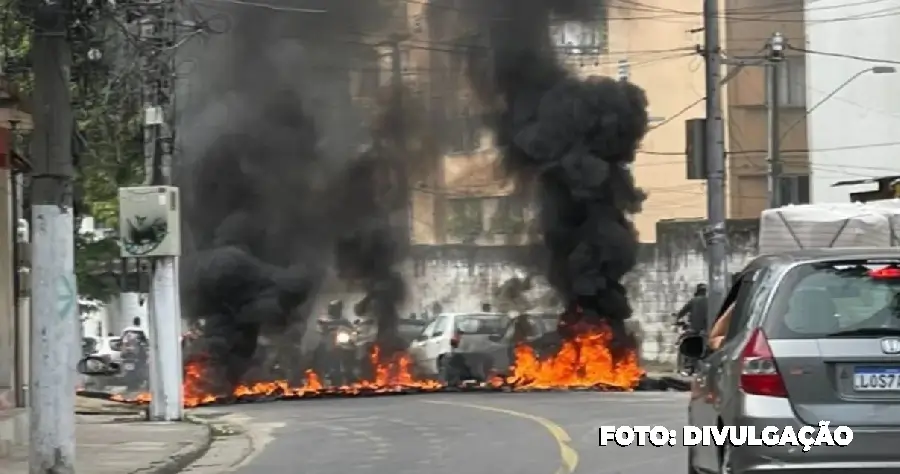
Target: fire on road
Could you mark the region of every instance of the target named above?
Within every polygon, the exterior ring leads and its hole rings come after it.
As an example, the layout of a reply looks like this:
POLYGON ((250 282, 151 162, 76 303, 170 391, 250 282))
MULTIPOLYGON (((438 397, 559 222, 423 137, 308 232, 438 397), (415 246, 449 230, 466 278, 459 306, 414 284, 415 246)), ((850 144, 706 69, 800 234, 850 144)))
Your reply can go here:
MULTIPOLYGON (((635 351, 626 351, 624 355, 615 358, 610 348, 612 335, 601 327, 581 332, 564 341, 552 357, 539 358, 531 347, 523 344, 515 348, 515 361, 507 377, 494 377, 487 382, 487 388, 518 390, 553 389, 589 389, 629 391, 636 388, 645 374, 639 365, 635 351)), ((306 382, 298 387, 283 380, 251 382, 237 386, 231 394, 209 392, 206 388, 204 366, 199 362, 190 363, 185 367, 184 405, 190 407, 243 399, 292 398, 314 397, 331 394, 353 395, 439 391, 445 387, 435 380, 417 380, 412 376, 410 358, 402 353, 385 359, 376 347, 370 357, 375 373, 374 379, 339 387, 324 386, 319 375, 311 370, 306 371, 306 382)), ((130 397, 112 395, 113 400, 146 403, 150 401, 149 392, 130 397)))

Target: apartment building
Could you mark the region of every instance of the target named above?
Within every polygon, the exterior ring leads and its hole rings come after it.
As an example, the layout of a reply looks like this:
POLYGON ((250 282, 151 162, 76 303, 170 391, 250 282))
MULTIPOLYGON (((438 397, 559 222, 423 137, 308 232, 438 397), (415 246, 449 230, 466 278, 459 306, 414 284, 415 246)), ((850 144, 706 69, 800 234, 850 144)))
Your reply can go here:
MULTIPOLYGON (((471 34, 461 27, 459 7, 451 0, 409 3, 410 40, 404 42, 404 64, 417 75, 416 88, 429 104, 430 124, 442 134, 437 153, 428 171, 413 184, 413 242, 421 244, 473 243, 479 245, 513 245, 525 242, 522 231, 531 213, 512 183, 505 180, 498 162, 499 157, 465 73, 465 55, 479 52, 471 34)), ((648 134, 633 169, 638 181, 650 194, 643 213, 635 217, 642 241, 655 241, 655 223, 662 218, 701 217, 705 214, 704 184, 686 179, 684 121, 702 115, 702 64, 693 49, 700 37, 694 30, 703 24, 699 14, 672 11, 660 0, 648 0, 638 5, 626 0, 598 1, 595 14, 589 22, 556 21, 551 32, 562 60, 575 74, 618 76, 645 88, 650 101, 651 127, 656 127, 648 134)))
MULTIPOLYGON (((662 0, 598 0, 596 13, 590 21, 558 21, 550 31, 564 63, 578 76, 606 75, 631 81, 644 89, 650 102, 650 128, 633 168, 638 184, 650 193, 643 212, 634 219, 642 241, 655 242, 655 226, 660 219, 705 217, 706 212, 705 181, 687 179, 685 154, 686 120, 704 117, 704 64, 696 48, 703 43, 701 10, 675 7, 662 0)), ((531 213, 516 196, 515 187, 503 179, 491 134, 485 129, 477 101, 468 87, 464 55, 473 53, 473 37, 460 26, 460 12, 452 0, 435 0, 407 4, 410 38, 404 42, 404 61, 429 109, 429 124, 442 133, 435 157, 429 159, 427 170, 414 184, 413 209, 413 241, 421 244, 472 243, 483 245, 505 245, 525 242, 518 233, 531 213)), ((756 0, 723 0, 723 54, 729 59, 725 101, 729 217, 737 218, 757 217, 766 206, 768 192, 766 70, 760 55, 774 32, 780 32, 791 45, 804 49, 804 5, 798 0, 776 5, 756 0)), ((803 53, 789 49, 779 77, 780 132, 784 175, 778 184, 787 203, 802 203, 810 201, 810 173, 806 119, 807 112, 806 61, 803 53)))
POLYGON ((900 175, 900 161, 897 157, 900 144, 897 139, 898 118, 900 114, 900 96, 897 92, 900 81, 900 50, 895 46, 900 40, 900 18, 896 14, 900 1, 872 2, 849 2, 837 0, 820 0, 806 3, 806 34, 807 96, 812 110, 808 119, 811 177, 810 191, 813 202, 849 202, 851 194, 877 190, 878 182, 834 187, 835 182, 900 175))
MULTIPOLYGON (((726 85, 726 133, 728 145, 727 166, 729 185, 729 215, 734 218, 756 218, 767 205, 768 187, 768 119, 766 67, 760 60, 767 43, 774 33, 781 33, 789 45, 801 50, 805 48, 804 5, 803 0, 791 0, 775 3, 756 0, 724 0, 724 50, 731 78, 726 85)), ((778 78, 780 120, 776 127, 781 138, 781 155, 784 175, 778 184, 785 203, 808 203, 810 199, 810 172, 807 133, 807 86, 806 59, 803 53, 789 48, 778 78)))
POLYGON ((703 181, 687 180, 685 151, 686 143, 685 120, 704 116, 703 60, 696 54, 696 45, 702 43, 702 15, 688 7, 679 7, 663 0, 612 0, 606 2, 606 44, 598 60, 586 62, 575 70, 582 75, 602 74, 628 80, 644 89, 649 100, 650 128, 633 168, 637 183, 649 193, 643 212, 634 218, 642 242, 656 242, 656 223, 661 219, 702 217, 706 215, 705 185, 703 181))
POLYGON ((409 39, 404 42, 404 63, 408 72, 417 78, 410 86, 427 110, 427 137, 419 140, 429 140, 429 144, 419 148, 430 152, 421 154, 418 172, 411 173, 412 191, 412 232, 414 244, 435 245, 442 244, 515 245, 524 242, 524 231, 528 212, 522 199, 516 195, 514 184, 505 178, 499 166, 499 153, 487 128, 484 110, 471 87, 466 68, 468 56, 488 53, 485 44, 479 43, 472 32, 463 27, 463 13, 454 1, 433 0, 429 2, 411 3, 407 7, 411 25, 409 39))

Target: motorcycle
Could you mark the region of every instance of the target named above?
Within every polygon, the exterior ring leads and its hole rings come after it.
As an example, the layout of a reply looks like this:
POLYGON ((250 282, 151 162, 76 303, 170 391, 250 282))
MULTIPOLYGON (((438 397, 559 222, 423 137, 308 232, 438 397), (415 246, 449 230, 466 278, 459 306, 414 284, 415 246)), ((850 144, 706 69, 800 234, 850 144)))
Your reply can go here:
POLYGON ((322 332, 323 337, 319 349, 318 365, 327 383, 332 386, 341 386, 351 384, 358 379, 359 360, 358 355, 358 333, 356 329, 346 324, 338 323, 322 332))
POLYGON ((119 376, 129 390, 136 390, 145 389, 149 381, 149 375, 148 352, 146 344, 137 342, 129 344, 123 344, 121 352, 121 361, 120 365, 121 369, 119 376))
POLYGON ((673 325, 679 333, 675 343, 675 347, 677 356, 676 363, 676 370, 680 375, 689 376, 693 374, 695 370, 695 360, 687 357, 682 354, 679 349, 682 341, 687 337, 696 335, 696 331, 692 330, 688 321, 681 319, 676 319, 673 325))

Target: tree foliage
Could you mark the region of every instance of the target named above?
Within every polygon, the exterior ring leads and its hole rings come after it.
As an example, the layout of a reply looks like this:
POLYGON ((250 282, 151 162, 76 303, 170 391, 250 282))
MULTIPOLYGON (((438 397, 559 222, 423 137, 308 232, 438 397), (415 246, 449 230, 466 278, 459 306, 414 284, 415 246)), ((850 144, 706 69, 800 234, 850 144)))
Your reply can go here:
MULTIPOLYGON (((88 60, 86 47, 97 44, 96 38, 88 43, 73 42, 72 93, 76 119, 73 152, 76 165, 76 212, 80 218, 92 216, 98 229, 111 229, 95 235, 82 234, 78 231, 80 219, 76 223, 75 248, 75 267, 80 297, 104 302, 119 291, 119 248, 117 239, 118 217, 118 187, 139 184, 143 179, 139 71, 132 61, 118 61, 127 42, 110 37, 104 39, 104 61, 88 60)), ((13 15, 11 9, 4 16, 2 37, 5 66, 7 87, 18 93, 27 104, 32 82, 29 59, 32 30, 28 21, 13 15)), ((102 25, 95 25, 94 31, 103 31, 102 25)))

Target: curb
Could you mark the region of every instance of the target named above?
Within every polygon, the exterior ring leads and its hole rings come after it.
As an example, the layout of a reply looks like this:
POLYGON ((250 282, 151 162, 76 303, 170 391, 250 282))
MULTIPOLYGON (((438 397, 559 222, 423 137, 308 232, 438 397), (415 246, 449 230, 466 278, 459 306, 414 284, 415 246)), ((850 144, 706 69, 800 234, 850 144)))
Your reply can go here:
POLYGON ((204 426, 206 432, 204 437, 200 441, 195 441, 170 456, 166 460, 149 467, 134 471, 129 474, 177 474, 202 457, 208 452, 213 441, 213 428, 209 423, 186 414, 183 422, 204 426))
POLYGON ((80 410, 76 409, 75 414, 83 416, 109 415, 120 416, 143 416, 144 412, 140 410, 119 410, 115 409, 109 410, 80 410))

